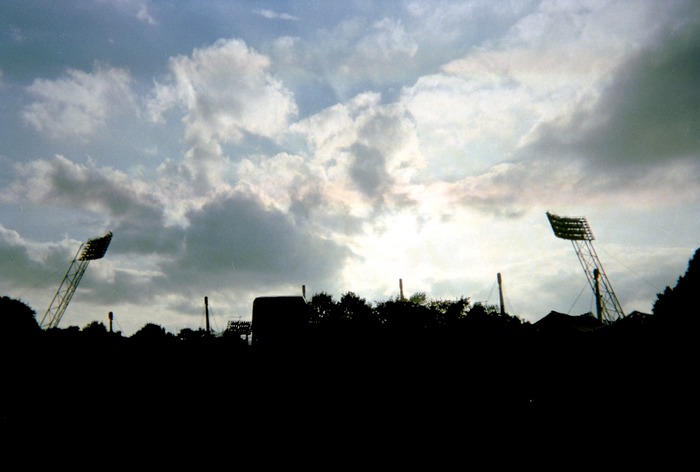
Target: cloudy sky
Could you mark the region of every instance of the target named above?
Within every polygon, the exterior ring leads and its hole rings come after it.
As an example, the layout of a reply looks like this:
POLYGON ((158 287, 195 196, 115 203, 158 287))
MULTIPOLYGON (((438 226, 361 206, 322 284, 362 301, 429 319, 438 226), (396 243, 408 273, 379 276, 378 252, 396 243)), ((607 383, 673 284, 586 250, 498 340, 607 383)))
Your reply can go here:
POLYGON ((466 298, 497 304, 496 273, 503 275, 507 311, 532 322, 554 310, 577 315, 594 309, 592 294, 570 242, 554 238, 545 213, 587 217, 596 237, 594 244, 625 312, 650 310, 657 293, 675 282, 700 244, 700 12, 697 1, 373 1, 87 0, 8 0, 0 3, 0 293, 26 301, 41 319, 81 243, 112 230, 114 237, 105 258, 91 263, 60 325, 82 326, 113 311, 118 328, 128 336, 150 321, 172 331, 203 327, 203 297, 208 296, 215 329, 224 329, 228 320, 249 319, 254 296, 327 292, 337 298, 351 290, 372 302, 397 296, 401 277, 406 294, 423 291, 431 298, 466 298))

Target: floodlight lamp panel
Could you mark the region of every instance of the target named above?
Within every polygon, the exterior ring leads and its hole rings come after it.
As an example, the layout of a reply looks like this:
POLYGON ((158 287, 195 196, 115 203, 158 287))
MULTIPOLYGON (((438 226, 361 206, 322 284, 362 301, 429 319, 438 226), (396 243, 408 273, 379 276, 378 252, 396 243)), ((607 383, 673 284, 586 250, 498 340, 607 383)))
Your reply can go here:
POLYGON ((79 258, 81 261, 85 260, 89 261, 99 259, 104 256, 111 241, 112 233, 108 232, 105 236, 89 240, 85 245, 79 258))
POLYGON ((595 239, 585 217, 563 217, 547 212, 547 215, 553 230, 556 237, 569 240, 585 240, 589 241, 595 239))

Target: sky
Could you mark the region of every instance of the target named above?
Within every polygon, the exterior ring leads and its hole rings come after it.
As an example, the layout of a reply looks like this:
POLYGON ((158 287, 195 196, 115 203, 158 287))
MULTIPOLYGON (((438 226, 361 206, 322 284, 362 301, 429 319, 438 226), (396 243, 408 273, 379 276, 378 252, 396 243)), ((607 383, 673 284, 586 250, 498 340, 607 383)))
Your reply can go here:
POLYGON ((255 296, 329 293, 337 300, 351 290, 371 303, 398 296, 400 278, 406 295, 422 291, 431 299, 469 298, 474 302, 498 304, 496 277, 501 272, 507 312, 533 323, 553 310, 574 315, 596 310, 593 296, 570 241, 555 238, 545 213, 586 217, 596 238, 594 245, 624 312, 651 312, 657 294, 676 283, 700 243, 700 4, 693 0, 561 1, 278 1, 192 0, 5 0, 0 9, 0 294, 25 301, 41 320, 82 242, 113 232, 105 258, 90 263, 59 326, 84 326, 114 313, 115 328, 129 336, 150 322, 173 332, 204 327, 204 296, 208 297, 213 329, 224 330, 228 321, 249 320, 255 296))

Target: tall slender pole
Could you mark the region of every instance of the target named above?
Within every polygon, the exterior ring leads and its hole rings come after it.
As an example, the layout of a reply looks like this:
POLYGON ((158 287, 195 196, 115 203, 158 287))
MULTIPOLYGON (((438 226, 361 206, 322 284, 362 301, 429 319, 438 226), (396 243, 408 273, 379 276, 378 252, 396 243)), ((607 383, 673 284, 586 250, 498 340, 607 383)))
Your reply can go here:
POLYGON ((400 300, 402 301, 404 300, 403 283, 402 279, 400 277, 399 281, 400 295, 400 300))
POLYGON ((600 288, 600 273, 598 269, 594 268, 593 272, 595 283, 596 310, 598 320, 602 322, 603 319, 602 314, 602 304, 600 288))
POLYGON ((501 273, 497 273, 497 277, 499 292, 500 312, 501 316, 505 316, 505 309, 503 292, 502 285, 502 280, 501 273))
POLYGON ((206 296, 204 297, 205 309, 206 329, 207 334, 210 334, 209 312, 208 303, 208 297, 206 296))

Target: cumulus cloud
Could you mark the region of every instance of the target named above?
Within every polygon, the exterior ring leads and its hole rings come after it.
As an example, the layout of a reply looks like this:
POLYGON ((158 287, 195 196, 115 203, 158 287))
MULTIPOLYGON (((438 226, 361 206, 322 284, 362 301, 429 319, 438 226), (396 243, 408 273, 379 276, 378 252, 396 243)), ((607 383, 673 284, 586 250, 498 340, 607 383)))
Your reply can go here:
POLYGON ((698 158, 697 101, 697 30, 693 20, 677 22, 682 15, 653 7, 630 10, 627 15, 631 24, 610 33, 610 24, 621 15, 620 5, 572 9, 545 2, 519 20, 501 40, 474 48, 464 57, 445 64, 440 73, 421 77, 413 86, 404 88, 401 99, 414 118, 421 149, 430 163, 425 174, 449 182, 425 181, 426 192, 460 205, 503 216, 522 216, 530 207, 555 204, 570 205, 583 201, 604 205, 614 203, 632 206, 672 204, 666 194, 679 201, 698 201, 692 182, 700 171, 692 162, 671 162, 679 158, 698 158), (663 162, 665 167, 640 169, 639 164, 663 162))
POLYGON ((303 225, 296 224, 290 216, 276 209, 263 206, 261 202, 252 196, 236 192, 214 201, 188 213, 189 226, 186 231, 183 252, 162 267, 176 283, 191 279, 198 285, 209 284, 212 288, 234 286, 239 288, 270 287, 282 285, 312 283, 319 285, 333 279, 351 253, 348 249, 328 240, 308 232, 303 225))
POLYGON ((651 211, 658 208, 669 208, 682 203, 696 204, 700 198, 694 183, 700 178, 700 168, 692 163, 676 162, 651 169, 622 172, 609 172, 599 169, 591 168, 579 160, 553 157, 532 158, 493 166, 489 171, 450 182, 436 182, 426 185, 423 193, 444 203, 445 208, 456 207, 465 207, 506 218, 520 218, 533 209, 570 208, 585 206, 611 207, 651 211))
POLYGON ((353 197, 354 191, 345 186, 346 178, 341 179, 339 173, 332 177, 326 165, 305 156, 286 153, 280 153, 273 156, 251 156, 242 160, 238 166, 237 174, 240 180, 236 188, 254 195, 267 207, 274 208, 289 215, 298 224, 302 224, 316 234, 320 234, 339 242, 361 230, 365 214, 357 209, 359 200, 353 197))
POLYGON ((20 174, 26 179, 21 182, 22 189, 15 185, 15 190, 36 202, 44 204, 65 205, 73 207, 83 207, 93 211, 105 213, 116 219, 128 214, 131 218, 139 214, 139 219, 148 220, 154 216, 159 205, 147 188, 147 184, 131 178, 125 173, 108 168, 99 168, 92 162, 85 165, 80 165, 58 154, 54 159, 34 161, 20 168, 20 174))
POLYGON ((97 64, 91 73, 69 68, 63 77, 55 80, 37 79, 27 88, 27 93, 34 98, 33 102, 25 107, 22 113, 23 120, 39 131, 44 132, 54 138, 68 138, 72 137, 87 138, 94 134, 105 125, 110 117, 119 111, 135 105, 130 86, 131 79, 129 72, 124 69, 109 67, 97 64))
POLYGON ((247 135, 274 140, 287 130, 289 119, 296 115, 297 110, 293 95, 284 85, 269 72, 270 60, 247 46, 242 40, 219 40, 210 47, 194 50, 191 56, 178 56, 170 59, 170 75, 164 83, 157 84, 148 106, 154 121, 164 120, 166 112, 172 110, 183 113, 182 119, 185 126, 184 137, 189 149, 186 154, 187 159, 184 164, 193 177, 192 183, 202 194, 225 185, 223 178, 224 153, 221 145, 227 143, 240 144, 247 135))
POLYGON ((194 149, 215 142, 240 142, 246 133, 272 139, 286 129, 289 119, 296 114, 296 106, 292 95, 283 84, 269 73, 270 63, 268 58, 251 49, 242 40, 219 40, 212 46, 195 50, 190 57, 178 56, 170 60, 171 75, 167 81, 157 85, 149 107, 155 120, 162 119, 165 112, 174 108, 184 109, 185 137, 194 149))
POLYGON ((414 57, 418 49, 418 45, 415 41, 406 31, 401 22, 390 18, 384 18, 372 24, 372 29, 370 33, 361 38, 357 46, 357 53, 363 58, 375 61, 382 60, 390 60, 393 56, 406 57, 414 57))
POLYGON ((400 19, 387 17, 376 21, 369 22, 359 17, 351 17, 329 29, 320 30, 316 35, 317 41, 310 43, 303 40, 289 38, 282 42, 276 40, 274 51, 278 61, 286 66, 281 72, 293 82, 300 76, 310 76, 318 83, 314 88, 322 87, 332 90, 336 98, 341 101, 349 100, 354 96, 369 89, 380 89, 402 83, 410 77, 418 64, 414 59, 419 50, 419 44, 400 19))
POLYGON ((304 136, 309 146, 310 161, 321 170, 329 185, 325 189, 324 198, 351 209, 351 215, 367 217, 380 208, 385 210, 408 203, 404 187, 410 185, 425 164, 419 147, 414 123, 406 109, 399 104, 382 105, 380 94, 359 94, 348 103, 334 106, 293 125, 291 130, 304 136))
POLYGON ((315 112, 338 101, 348 101, 358 94, 371 90, 380 92, 386 101, 394 99, 404 86, 411 86, 418 77, 435 73, 442 65, 464 54, 483 42, 499 37, 523 12, 533 8, 528 2, 502 3, 484 2, 424 1, 411 1, 394 8, 381 4, 344 5, 349 11, 341 22, 325 21, 323 30, 299 32, 297 36, 276 38, 269 49, 274 61, 273 68, 296 93, 301 110, 308 109, 315 112))
POLYGON ((406 87, 400 99, 414 120, 420 148, 429 164, 425 178, 453 180, 487 171, 490 167, 511 159, 511 153, 520 139, 545 111, 541 100, 535 99, 530 91, 513 83, 495 84, 449 74, 434 74, 420 78, 412 87, 406 87))
POLYGON ((18 167, 18 177, 10 189, 14 199, 25 199, 41 206, 87 212, 95 216, 99 226, 94 231, 110 230, 119 235, 112 251, 136 254, 169 254, 177 251, 181 242, 181 229, 168 218, 169 206, 182 203, 170 201, 166 198, 168 194, 160 189, 159 183, 142 181, 117 170, 99 167, 93 162, 78 164, 60 155, 51 160, 40 160, 18 167))
POLYGON ((46 267, 56 262, 56 254, 61 252, 58 244, 54 244, 47 248, 27 240, 20 235, 17 231, 7 228, 0 224, 0 270, 6 274, 12 273, 15 277, 5 278, 0 286, 4 293, 10 293, 16 289, 25 289, 31 287, 37 280, 46 285, 46 267))
MULTIPOLYGON (((295 218, 295 214, 275 207, 275 198, 266 203, 253 191, 229 191, 190 201, 185 194, 180 202, 169 202, 159 182, 144 182, 114 169, 97 167, 93 162, 78 164, 60 155, 51 160, 38 161, 19 167, 18 176, 11 190, 14 199, 24 199, 46 207, 70 208, 73 212, 82 210, 98 216, 99 231, 111 230, 114 236, 110 251, 110 260, 119 260, 116 267, 109 260, 87 285, 85 300, 111 301, 115 292, 128 293, 129 303, 153 299, 155 290, 163 297, 171 293, 182 293, 186 284, 193 294, 207 288, 215 289, 232 288, 248 290, 306 284, 323 285, 335 284, 338 272, 352 253, 347 247, 333 240, 303 218, 295 218), (183 206, 182 220, 172 223, 167 216, 167 205, 183 206), (149 290, 140 288, 147 283, 149 290)), ((33 269, 32 274, 41 270, 38 262, 31 263, 28 246, 16 232, 0 228, 0 253, 13 254, 6 259, 33 269)), ((298 205, 308 197, 295 197, 291 204, 298 205)), ((56 257, 69 258, 64 251, 56 251, 56 257)))
MULTIPOLYGON (((400 98, 415 120, 421 148, 431 164, 426 174, 438 179, 456 180, 489 172, 493 166, 519 159, 518 146, 525 142, 533 129, 576 107, 583 96, 594 96, 617 63, 640 42, 641 31, 647 31, 655 25, 643 10, 631 9, 626 15, 634 28, 626 24, 623 31, 609 33, 609 23, 620 15, 619 7, 614 5, 603 7, 592 5, 577 9, 563 8, 551 2, 544 2, 537 5, 513 7, 501 5, 503 26, 509 25, 508 19, 518 18, 498 40, 485 42, 471 48, 463 57, 451 60, 440 67, 440 72, 422 76, 412 85, 404 88, 400 98)), ((480 14, 473 6, 465 7, 456 14, 473 19, 480 14)), ((410 8, 413 14, 437 20, 417 4, 410 8)), ((492 21, 496 11, 489 8, 492 21)))
POLYGON ((700 97, 697 84, 700 80, 700 33, 695 23, 687 28, 665 37, 663 42, 642 51, 619 66, 610 81, 595 100, 580 103, 573 111, 541 125, 530 139, 528 152, 552 155, 556 154, 574 156, 609 170, 641 165, 658 164, 681 158, 700 159, 700 97))

